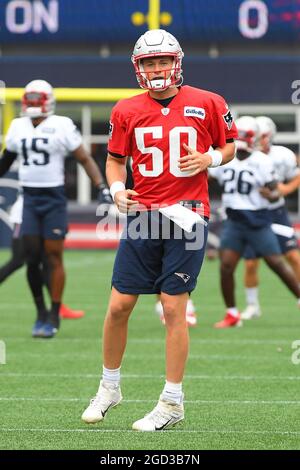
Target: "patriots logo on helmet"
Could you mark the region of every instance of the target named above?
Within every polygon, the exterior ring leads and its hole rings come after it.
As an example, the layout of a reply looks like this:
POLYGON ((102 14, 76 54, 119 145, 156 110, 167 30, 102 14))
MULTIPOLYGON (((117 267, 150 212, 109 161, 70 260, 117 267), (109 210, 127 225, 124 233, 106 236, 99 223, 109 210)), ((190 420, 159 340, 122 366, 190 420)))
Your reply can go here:
POLYGON ((223 115, 223 118, 227 126, 228 130, 230 130, 232 126, 233 122, 233 118, 231 113, 229 109, 227 113, 223 115))

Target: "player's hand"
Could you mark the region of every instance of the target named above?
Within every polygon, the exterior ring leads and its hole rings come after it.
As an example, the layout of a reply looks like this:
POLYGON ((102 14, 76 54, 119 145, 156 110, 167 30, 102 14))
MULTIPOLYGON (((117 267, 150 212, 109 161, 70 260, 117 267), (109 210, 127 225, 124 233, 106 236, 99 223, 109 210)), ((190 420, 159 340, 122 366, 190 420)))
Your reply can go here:
POLYGON ((211 156, 207 154, 203 154, 199 152, 185 144, 183 144, 184 149, 189 153, 185 156, 178 159, 179 163, 178 168, 183 172, 191 172, 188 176, 193 176, 201 172, 206 170, 212 162, 211 156))
POLYGON ((287 184, 282 183, 278 183, 278 184, 277 188, 280 193, 281 196, 286 197, 289 193, 290 192, 287 184))
POLYGON ((134 200, 131 199, 132 196, 138 196, 138 194, 136 191, 128 189, 129 190, 117 191, 114 197, 114 201, 118 208, 121 213, 127 213, 130 209, 134 209, 139 203, 138 201, 134 200))
POLYGON ((99 185, 99 191, 97 197, 98 203, 102 205, 103 204, 109 205, 113 204, 113 201, 108 187, 103 183, 99 185))
POLYGON ((277 201, 280 197, 281 195, 278 189, 271 190, 271 189, 265 186, 261 188, 260 189, 259 191, 262 196, 268 200, 268 201, 273 202, 277 201))

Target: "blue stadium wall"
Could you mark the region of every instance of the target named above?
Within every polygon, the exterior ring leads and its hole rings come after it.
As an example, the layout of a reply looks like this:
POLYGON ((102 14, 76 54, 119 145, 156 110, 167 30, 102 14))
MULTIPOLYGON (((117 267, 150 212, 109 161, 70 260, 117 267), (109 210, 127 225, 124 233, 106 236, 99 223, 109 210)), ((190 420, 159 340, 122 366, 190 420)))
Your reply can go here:
MULTIPOLYGON (((254 58, 229 57, 218 59, 212 59, 205 57, 186 57, 183 64, 185 83, 190 85, 215 91, 224 95, 229 102, 238 103, 291 103, 292 87, 292 82, 300 78, 300 58, 273 57, 254 58)), ((48 80, 56 87, 137 87, 132 65, 129 57, 124 57, 104 59, 96 58, 57 58, 48 56, 44 58, 16 57, 0 58, 0 75, 8 87, 23 87, 26 83, 35 78, 40 78, 48 80)))

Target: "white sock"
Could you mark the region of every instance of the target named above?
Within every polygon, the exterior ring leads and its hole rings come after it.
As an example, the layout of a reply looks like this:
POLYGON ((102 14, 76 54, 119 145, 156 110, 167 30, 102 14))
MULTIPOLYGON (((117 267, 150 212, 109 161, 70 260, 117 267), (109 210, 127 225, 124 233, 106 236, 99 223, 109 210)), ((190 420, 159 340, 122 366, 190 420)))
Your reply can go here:
POLYGON ((163 310, 162 303, 159 301, 157 301, 155 305, 155 312, 159 315, 163 315, 163 310))
POLYGON ((121 367, 116 369, 108 369, 103 366, 103 372, 102 379, 104 383, 109 384, 116 386, 119 386, 120 382, 120 371, 121 367))
POLYGON ((173 383, 166 380, 166 382, 161 396, 164 400, 178 404, 181 404, 183 400, 182 383, 173 383))
POLYGON ((245 288, 246 300, 247 305, 257 305, 259 304, 258 295, 258 288, 256 287, 252 287, 254 288, 245 288))
POLYGON ((187 303, 187 307, 186 311, 191 314, 194 314, 195 312, 195 307, 193 303, 192 299, 188 299, 187 303))
POLYGON ((236 318, 240 317, 239 316, 239 312, 237 308, 235 307, 229 307, 231 308, 227 308, 227 313, 230 313, 230 315, 236 318))

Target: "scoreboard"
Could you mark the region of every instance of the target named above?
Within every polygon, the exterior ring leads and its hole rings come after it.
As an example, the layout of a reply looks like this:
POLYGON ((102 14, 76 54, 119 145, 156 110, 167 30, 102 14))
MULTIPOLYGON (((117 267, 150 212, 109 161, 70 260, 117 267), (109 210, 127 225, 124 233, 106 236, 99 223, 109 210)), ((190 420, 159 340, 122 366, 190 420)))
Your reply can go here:
MULTIPOLYGON (((0 0, 0 44, 15 43, 55 42, 60 43, 114 43, 127 41, 131 43, 148 28, 147 17, 149 6, 149 0, 0 0)), ((300 0, 160 0, 160 27, 167 29, 185 43, 235 43, 255 41, 270 43, 294 43, 300 39, 300 0)))

